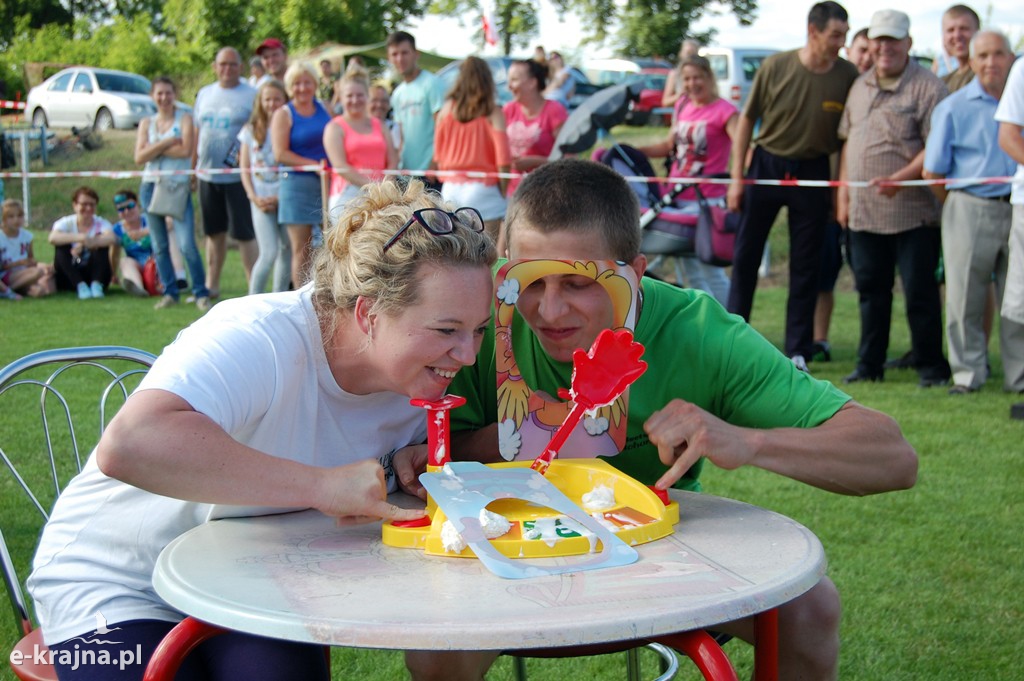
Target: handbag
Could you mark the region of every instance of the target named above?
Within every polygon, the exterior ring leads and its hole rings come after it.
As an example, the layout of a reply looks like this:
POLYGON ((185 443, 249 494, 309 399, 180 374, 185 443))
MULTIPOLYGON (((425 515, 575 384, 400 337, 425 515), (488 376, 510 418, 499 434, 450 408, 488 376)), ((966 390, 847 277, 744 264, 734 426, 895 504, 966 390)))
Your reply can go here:
POLYGON ((158 215, 170 216, 178 220, 184 219, 190 194, 189 180, 170 177, 160 177, 155 184, 153 195, 147 208, 148 212, 158 215))
POLYGON ((697 187, 694 187, 699 207, 695 238, 695 250, 698 257, 703 263, 720 267, 732 265, 736 235, 739 221, 739 214, 730 212, 724 207, 710 204, 697 187))

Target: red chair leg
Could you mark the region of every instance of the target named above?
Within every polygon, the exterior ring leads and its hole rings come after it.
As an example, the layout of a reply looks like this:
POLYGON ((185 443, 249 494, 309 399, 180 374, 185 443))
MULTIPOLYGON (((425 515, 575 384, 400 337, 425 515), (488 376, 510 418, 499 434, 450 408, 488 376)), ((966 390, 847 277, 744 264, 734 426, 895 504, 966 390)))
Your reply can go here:
POLYGON ((698 630, 656 637, 650 639, 667 646, 689 657, 699 669, 707 681, 738 681, 738 677, 734 668, 722 649, 705 631, 698 630))
POLYGON ((754 681, 778 681, 778 613, 776 608, 756 615, 754 619, 754 642, 755 650, 754 681))
POLYGON ((206 623, 188 616, 175 626, 165 637, 157 647, 147 666, 143 681, 172 681, 185 657, 197 646, 208 639, 226 632, 227 630, 206 623))

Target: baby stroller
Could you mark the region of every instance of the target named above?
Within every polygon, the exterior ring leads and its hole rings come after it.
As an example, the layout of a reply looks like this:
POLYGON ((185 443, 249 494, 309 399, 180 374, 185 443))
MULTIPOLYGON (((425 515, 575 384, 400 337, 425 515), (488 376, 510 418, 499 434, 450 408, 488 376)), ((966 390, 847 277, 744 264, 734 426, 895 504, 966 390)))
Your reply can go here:
MULTIPOLYGON (((644 231, 641 251, 654 257, 653 266, 663 257, 696 256, 706 263, 721 267, 731 264, 738 215, 728 214, 721 202, 705 200, 698 186, 692 184, 649 182, 645 180, 630 182, 642 206, 641 226, 644 231), (676 198, 692 186, 698 197, 696 201, 677 203, 676 198)), ((625 83, 600 90, 589 97, 572 112, 560 131, 548 160, 557 160, 565 154, 579 154, 589 149, 615 125, 621 124, 628 114, 630 102, 639 99, 639 83, 625 83)), ((645 156, 631 146, 615 143, 608 149, 595 152, 593 160, 605 163, 624 176, 654 178, 656 174, 645 156)), ((681 282, 685 279, 681 262, 675 258, 677 281, 681 282)))
MULTIPOLYGON (((738 215, 729 213, 721 200, 707 200, 700 188, 700 184, 680 182, 657 182, 644 179, 629 181, 641 206, 640 224, 643 231, 641 252, 653 256, 652 267, 666 257, 673 257, 678 282, 684 280, 682 265, 678 258, 684 256, 695 256, 706 264, 722 267, 731 265, 738 215), (679 197, 689 188, 695 192, 695 200, 682 201, 679 197)), ((654 178, 656 174, 647 158, 632 146, 615 143, 611 147, 594 151, 593 160, 607 165, 626 177, 654 178)), ((729 177, 723 174, 714 177, 729 177)))

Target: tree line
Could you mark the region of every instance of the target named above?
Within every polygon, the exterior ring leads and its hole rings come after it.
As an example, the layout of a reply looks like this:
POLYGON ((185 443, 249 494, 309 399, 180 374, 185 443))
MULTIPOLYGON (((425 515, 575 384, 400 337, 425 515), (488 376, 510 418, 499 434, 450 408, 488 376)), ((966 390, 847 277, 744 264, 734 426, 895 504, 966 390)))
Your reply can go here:
MULTIPOLYGON (((164 73, 188 76, 206 71, 218 46, 233 45, 248 55, 266 36, 280 37, 294 52, 329 42, 360 45, 383 41, 387 34, 428 13, 462 17, 466 27, 479 27, 480 5, 478 0, 1 0, 0 5, 0 79, 6 81, 8 95, 27 89, 21 66, 27 62, 79 63, 136 72, 151 77, 164 73)), ((674 55, 684 37, 711 38, 709 34, 695 34, 690 27, 705 13, 731 13, 745 26, 756 18, 757 0, 627 0, 624 4, 613 0, 496 0, 496 21, 505 54, 529 47, 538 34, 540 1, 552 2, 560 14, 574 13, 583 18, 591 33, 586 40, 612 43, 623 56, 674 55)))

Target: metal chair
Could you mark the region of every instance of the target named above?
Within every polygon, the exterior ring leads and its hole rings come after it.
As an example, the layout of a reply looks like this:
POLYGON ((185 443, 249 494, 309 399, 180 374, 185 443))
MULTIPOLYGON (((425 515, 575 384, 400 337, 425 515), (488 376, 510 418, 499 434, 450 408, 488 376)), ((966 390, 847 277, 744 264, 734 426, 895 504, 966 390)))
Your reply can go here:
POLYGON ((675 653, 666 646, 656 643, 650 643, 645 646, 636 642, 615 645, 575 647, 566 650, 554 649, 543 649, 515 651, 506 651, 505 654, 513 658, 515 681, 526 681, 526 658, 544 658, 592 655, 602 655, 625 652, 626 660, 626 681, 640 681, 641 668, 639 651, 643 646, 659 656, 659 675, 652 681, 668 681, 676 677, 679 669, 679 662, 675 653))
MULTIPOLYGON (((36 352, 14 361, 0 371, 0 457, 11 477, 45 523, 50 509, 68 480, 82 470, 82 451, 87 454, 99 439, 108 422, 155 359, 151 353, 121 346, 93 346, 36 352), (85 424, 90 421, 98 426, 94 432, 85 424), (41 430, 34 428, 33 423, 40 423, 41 430), (94 422, 86 414, 98 417, 94 422)), ((45 650, 40 631, 33 625, 27 600, 8 548, 7 539, 27 552, 31 545, 27 537, 37 537, 39 523, 29 523, 23 514, 5 514, 3 524, 8 530, 8 539, 0 531, 0 566, 22 638, 13 649, 19 653, 10 657, 12 670, 20 680, 57 679, 47 655, 34 655, 35 650, 45 650)))
MULTIPOLYGON (((638 649, 644 645, 661 656, 661 674, 654 681, 673 679, 679 668, 678 659, 673 651, 689 658, 706 681, 738 681, 736 671, 721 647, 731 636, 699 630, 659 635, 645 640, 556 648, 517 650, 507 650, 504 654, 514 657, 514 671, 517 681, 525 681, 525 658, 555 658, 598 655, 619 652, 627 652, 627 681, 639 681, 638 649)), ((754 681, 778 681, 778 609, 770 609, 754 616, 754 681)))

